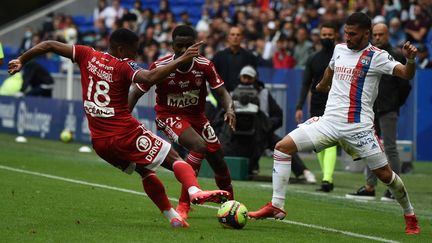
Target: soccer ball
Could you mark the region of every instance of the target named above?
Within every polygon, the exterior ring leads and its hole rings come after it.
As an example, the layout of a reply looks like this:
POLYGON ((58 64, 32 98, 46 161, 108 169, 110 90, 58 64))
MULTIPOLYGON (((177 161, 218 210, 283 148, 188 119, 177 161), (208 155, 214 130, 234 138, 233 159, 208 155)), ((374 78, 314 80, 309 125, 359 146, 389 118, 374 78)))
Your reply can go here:
POLYGON ((70 130, 66 129, 62 131, 60 135, 60 140, 63 142, 67 143, 71 141, 72 141, 73 135, 72 137, 72 132, 70 130))
POLYGON ((243 204, 239 202, 234 200, 230 200, 222 204, 217 213, 217 217, 220 224, 225 228, 229 228, 240 229, 244 227, 246 225, 248 216, 247 215, 248 210, 247 209, 243 204))

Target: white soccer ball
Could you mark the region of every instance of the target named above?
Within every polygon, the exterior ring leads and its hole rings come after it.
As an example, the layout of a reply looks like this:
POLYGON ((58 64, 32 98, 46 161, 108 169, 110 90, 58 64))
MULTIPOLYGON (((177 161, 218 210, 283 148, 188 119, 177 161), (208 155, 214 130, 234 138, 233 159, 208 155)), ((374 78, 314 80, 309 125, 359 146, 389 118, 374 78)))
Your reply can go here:
POLYGON ((217 217, 220 224, 225 228, 241 229, 246 225, 248 217, 247 215, 248 211, 246 207, 241 203, 237 201, 233 200, 231 200, 222 204, 217 213, 217 217))

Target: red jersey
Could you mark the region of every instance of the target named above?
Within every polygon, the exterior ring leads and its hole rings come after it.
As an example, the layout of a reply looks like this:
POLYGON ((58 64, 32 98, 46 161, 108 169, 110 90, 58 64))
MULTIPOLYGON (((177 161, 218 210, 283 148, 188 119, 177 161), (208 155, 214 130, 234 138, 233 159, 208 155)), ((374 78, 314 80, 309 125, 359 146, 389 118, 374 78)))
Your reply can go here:
MULTIPOLYGON (((182 115, 202 115, 204 114, 207 91, 206 81, 208 82, 211 89, 215 89, 225 84, 216 71, 212 62, 204 57, 201 56, 193 58, 192 64, 189 70, 184 72, 177 70, 169 75, 163 82, 156 85, 156 95, 157 93, 155 110, 158 115, 171 115, 175 114, 182 115)), ((167 64, 174 60, 174 54, 173 54, 166 57, 159 59, 150 66, 150 70, 167 64)), ((144 92, 148 92, 149 88, 147 85, 137 84, 137 87, 144 92)))
POLYGON ((92 138, 100 138, 127 133, 138 127, 140 124, 130 113, 128 109, 128 94, 131 83, 137 73, 143 69, 130 59, 119 59, 107 53, 103 53, 86 46, 73 45, 73 61, 79 65, 81 74, 82 95, 84 110, 87 117, 92 138))

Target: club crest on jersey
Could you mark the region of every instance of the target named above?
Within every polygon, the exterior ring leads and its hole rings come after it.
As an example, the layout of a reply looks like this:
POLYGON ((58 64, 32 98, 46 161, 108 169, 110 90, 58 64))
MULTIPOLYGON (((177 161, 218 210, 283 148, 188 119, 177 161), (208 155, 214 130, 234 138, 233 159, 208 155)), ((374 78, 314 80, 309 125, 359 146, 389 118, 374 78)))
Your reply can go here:
POLYGON ((136 146, 139 151, 144 152, 148 152, 152 146, 152 142, 149 137, 145 136, 140 136, 136 141, 136 146))
POLYGON ((367 56, 365 56, 361 58, 360 63, 363 65, 369 65, 371 60, 371 57, 367 56))
POLYGON ((129 64, 128 65, 132 68, 131 69, 135 71, 141 69, 141 68, 136 62, 132 61, 131 61, 127 63, 129 64))
POLYGON ((198 78, 195 80, 196 86, 200 87, 198 86, 202 86, 201 85, 203 82, 204 81, 200 78, 198 78))
POLYGON ((188 80, 186 81, 180 81, 179 84, 180 88, 184 88, 188 87, 190 82, 188 80))

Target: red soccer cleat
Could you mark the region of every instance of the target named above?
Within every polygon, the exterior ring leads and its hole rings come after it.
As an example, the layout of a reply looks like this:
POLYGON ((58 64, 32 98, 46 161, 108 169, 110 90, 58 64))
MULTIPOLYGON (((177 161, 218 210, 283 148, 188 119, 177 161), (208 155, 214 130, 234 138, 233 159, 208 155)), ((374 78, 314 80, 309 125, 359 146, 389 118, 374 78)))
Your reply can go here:
POLYGON ((222 190, 215 190, 211 191, 201 191, 194 194, 190 197, 190 200, 192 204, 202 204, 206 202, 222 203, 223 202, 227 201, 227 198, 229 198, 230 194, 229 192, 222 190))
POLYGON ((286 214, 286 213, 284 210, 273 206, 271 202, 268 203, 258 210, 254 212, 249 212, 248 215, 250 218, 257 219, 272 218, 279 219, 281 220, 285 218, 286 214))
POLYGON ((189 203, 185 202, 179 202, 179 203, 176 208, 177 213, 184 219, 187 219, 188 217, 188 212, 191 210, 190 205, 189 203))
POLYGON ((420 227, 418 226, 418 222, 416 217, 413 213, 413 215, 404 215, 406 225, 405 229, 405 233, 408 234, 419 234, 420 232, 420 227))
POLYGON ((181 219, 181 220, 177 218, 173 218, 170 223, 173 228, 188 228, 189 226, 189 224, 184 220, 186 219, 181 219))

